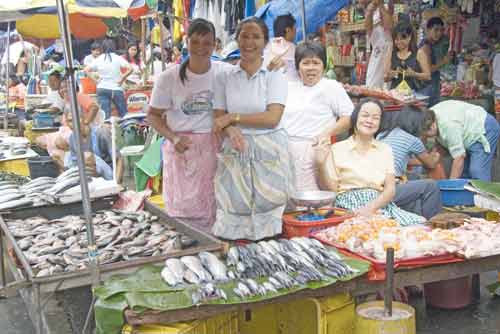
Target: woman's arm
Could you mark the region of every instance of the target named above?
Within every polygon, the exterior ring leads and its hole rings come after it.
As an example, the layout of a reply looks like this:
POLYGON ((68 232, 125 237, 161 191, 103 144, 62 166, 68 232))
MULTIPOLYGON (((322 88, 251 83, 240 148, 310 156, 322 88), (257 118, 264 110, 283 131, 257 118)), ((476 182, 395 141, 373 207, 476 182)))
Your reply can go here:
POLYGON ((173 131, 169 128, 167 121, 163 118, 164 110, 156 108, 150 106, 147 115, 147 119, 150 125, 162 136, 174 144, 177 152, 182 153, 187 150, 188 150, 191 145, 191 141, 188 137, 184 136, 179 136, 173 131))
POLYGON ((338 191, 338 178, 332 152, 331 151, 331 145, 317 145, 315 152, 315 163, 317 167, 318 171, 318 182, 320 189, 325 190, 336 192, 338 191))
POLYGON ((384 189, 376 199, 370 202, 366 206, 354 211, 359 215, 369 216, 375 214, 380 209, 384 207, 388 204, 394 199, 395 193, 395 178, 394 174, 387 174, 384 183, 384 189))
POLYGON ((326 124, 324 129, 321 134, 316 137, 318 143, 322 142, 325 138, 329 140, 332 136, 341 134, 347 132, 350 128, 351 124, 350 120, 350 116, 342 116, 337 120, 333 119, 328 123, 326 124))
POLYGON ((430 169, 432 169, 436 167, 440 160, 440 154, 437 152, 428 153, 430 152, 426 152, 419 154, 417 157, 420 162, 426 167, 430 169))
POLYGON ((269 104, 265 112, 260 112, 249 114, 230 113, 226 113, 218 117, 214 121, 214 132, 220 133, 227 127, 231 125, 239 125, 250 128, 275 128, 279 123, 283 114, 284 106, 281 104, 273 103, 275 104, 269 104))
POLYGON ((421 49, 417 51, 417 61, 422 71, 423 72, 416 72, 411 69, 407 73, 407 75, 415 78, 422 81, 427 81, 431 79, 431 66, 429 60, 429 58, 422 48, 421 49))

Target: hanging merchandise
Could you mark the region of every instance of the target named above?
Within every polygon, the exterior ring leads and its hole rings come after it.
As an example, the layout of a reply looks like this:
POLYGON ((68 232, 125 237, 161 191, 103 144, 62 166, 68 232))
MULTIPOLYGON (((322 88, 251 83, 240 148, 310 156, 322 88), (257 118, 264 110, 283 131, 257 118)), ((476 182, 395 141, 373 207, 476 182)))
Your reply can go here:
POLYGON ((244 0, 224 0, 224 5, 226 13, 225 29, 230 35, 234 33, 236 29, 237 25, 240 20, 244 18, 244 0))
POLYGON ((245 0, 245 17, 253 16, 254 15, 256 11, 255 0, 245 0))
POLYGON ((174 14, 176 17, 174 21, 174 32, 173 37, 175 42, 177 42, 181 41, 183 33, 183 29, 179 18, 181 18, 184 16, 183 13, 183 1, 181 0, 174 0, 173 6, 174 10, 174 14))

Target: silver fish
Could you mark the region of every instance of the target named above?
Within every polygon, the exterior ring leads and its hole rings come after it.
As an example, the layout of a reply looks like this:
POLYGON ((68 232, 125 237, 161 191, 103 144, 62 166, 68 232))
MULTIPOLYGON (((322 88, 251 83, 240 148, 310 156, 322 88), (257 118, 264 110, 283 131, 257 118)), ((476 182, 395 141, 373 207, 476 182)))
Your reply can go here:
POLYGON ((228 280, 227 273, 227 267, 213 254, 205 251, 198 254, 198 255, 202 264, 212 275, 215 280, 220 281, 224 281, 228 280))
POLYGON ((199 277, 202 282, 206 282, 210 281, 210 277, 206 275, 209 273, 204 269, 202 264, 198 258, 194 256, 185 256, 179 259, 184 263, 184 265, 192 271, 199 277))
POLYGON ((192 271, 190 269, 186 269, 184 273, 184 279, 188 282, 194 284, 200 284, 201 282, 200 278, 192 271))
POLYGON ((265 282, 264 281, 263 286, 267 292, 275 293, 279 293, 278 292, 276 288, 273 284, 270 283, 272 282, 265 282))
POLYGON ((20 198, 18 199, 0 203, 0 210, 4 210, 9 209, 24 207, 31 205, 34 202, 31 200, 23 198, 20 198))
POLYGON ((227 255, 227 261, 226 261, 229 266, 234 265, 236 265, 239 261, 239 252, 237 247, 231 247, 228 252, 227 255))
POLYGON ((24 194, 20 192, 12 192, 2 195, 0 195, 0 203, 5 203, 11 201, 20 199, 24 197, 24 194))
POLYGON ((182 282, 184 277, 185 267, 185 266, 179 259, 175 258, 170 258, 165 261, 165 264, 175 276, 177 281, 182 282))

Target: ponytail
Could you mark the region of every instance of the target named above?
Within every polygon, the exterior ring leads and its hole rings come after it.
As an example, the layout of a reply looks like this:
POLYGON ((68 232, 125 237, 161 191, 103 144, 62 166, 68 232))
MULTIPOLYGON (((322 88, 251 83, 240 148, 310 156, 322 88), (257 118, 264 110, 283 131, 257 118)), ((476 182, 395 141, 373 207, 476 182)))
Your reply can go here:
POLYGON ((182 63, 179 70, 179 76, 182 83, 184 86, 186 79, 187 81, 187 69, 189 62, 189 57, 182 62, 182 63))

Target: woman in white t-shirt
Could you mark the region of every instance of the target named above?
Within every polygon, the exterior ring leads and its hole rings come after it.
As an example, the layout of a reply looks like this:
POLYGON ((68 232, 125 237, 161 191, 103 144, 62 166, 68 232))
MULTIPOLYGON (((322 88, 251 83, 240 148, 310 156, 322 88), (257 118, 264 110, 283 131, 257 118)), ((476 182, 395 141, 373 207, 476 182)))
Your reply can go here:
POLYGON ((288 134, 290 152, 295 174, 295 190, 300 191, 318 190, 317 172, 314 160, 314 146, 330 141, 331 136, 340 134, 347 131, 350 126, 350 116, 354 108, 353 104, 343 87, 340 83, 323 77, 326 63, 326 51, 318 42, 305 42, 296 47, 295 61, 300 81, 288 83, 288 96, 284 113, 281 124, 288 134))
POLYGON ((102 44, 103 53, 93 61, 90 64, 86 69, 87 72, 97 72, 98 76, 97 89, 97 96, 98 102, 101 108, 105 113, 106 120, 111 118, 112 102, 116 107, 121 118, 127 113, 127 106, 122 85, 133 70, 130 64, 122 57, 114 53, 115 48, 113 40, 105 40, 102 44), (122 75, 122 69, 126 70, 122 75))
POLYGON ((148 120, 158 133, 166 138, 163 148, 163 187, 166 213, 170 216, 184 218, 194 218, 190 223, 205 231, 209 231, 215 219, 214 177, 216 168, 216 157, 218 150, 218 141, 216 136, 212 134, 214 95, 213 87, 216 75, 229 65, 219 62, 212 62, 210 58, 215 46, 215 29, 212 22, 199 18, 190 22, 187 42, 189 57, 184 63, 170 66, 157 77, 153 90, 148 115, 148 120))

